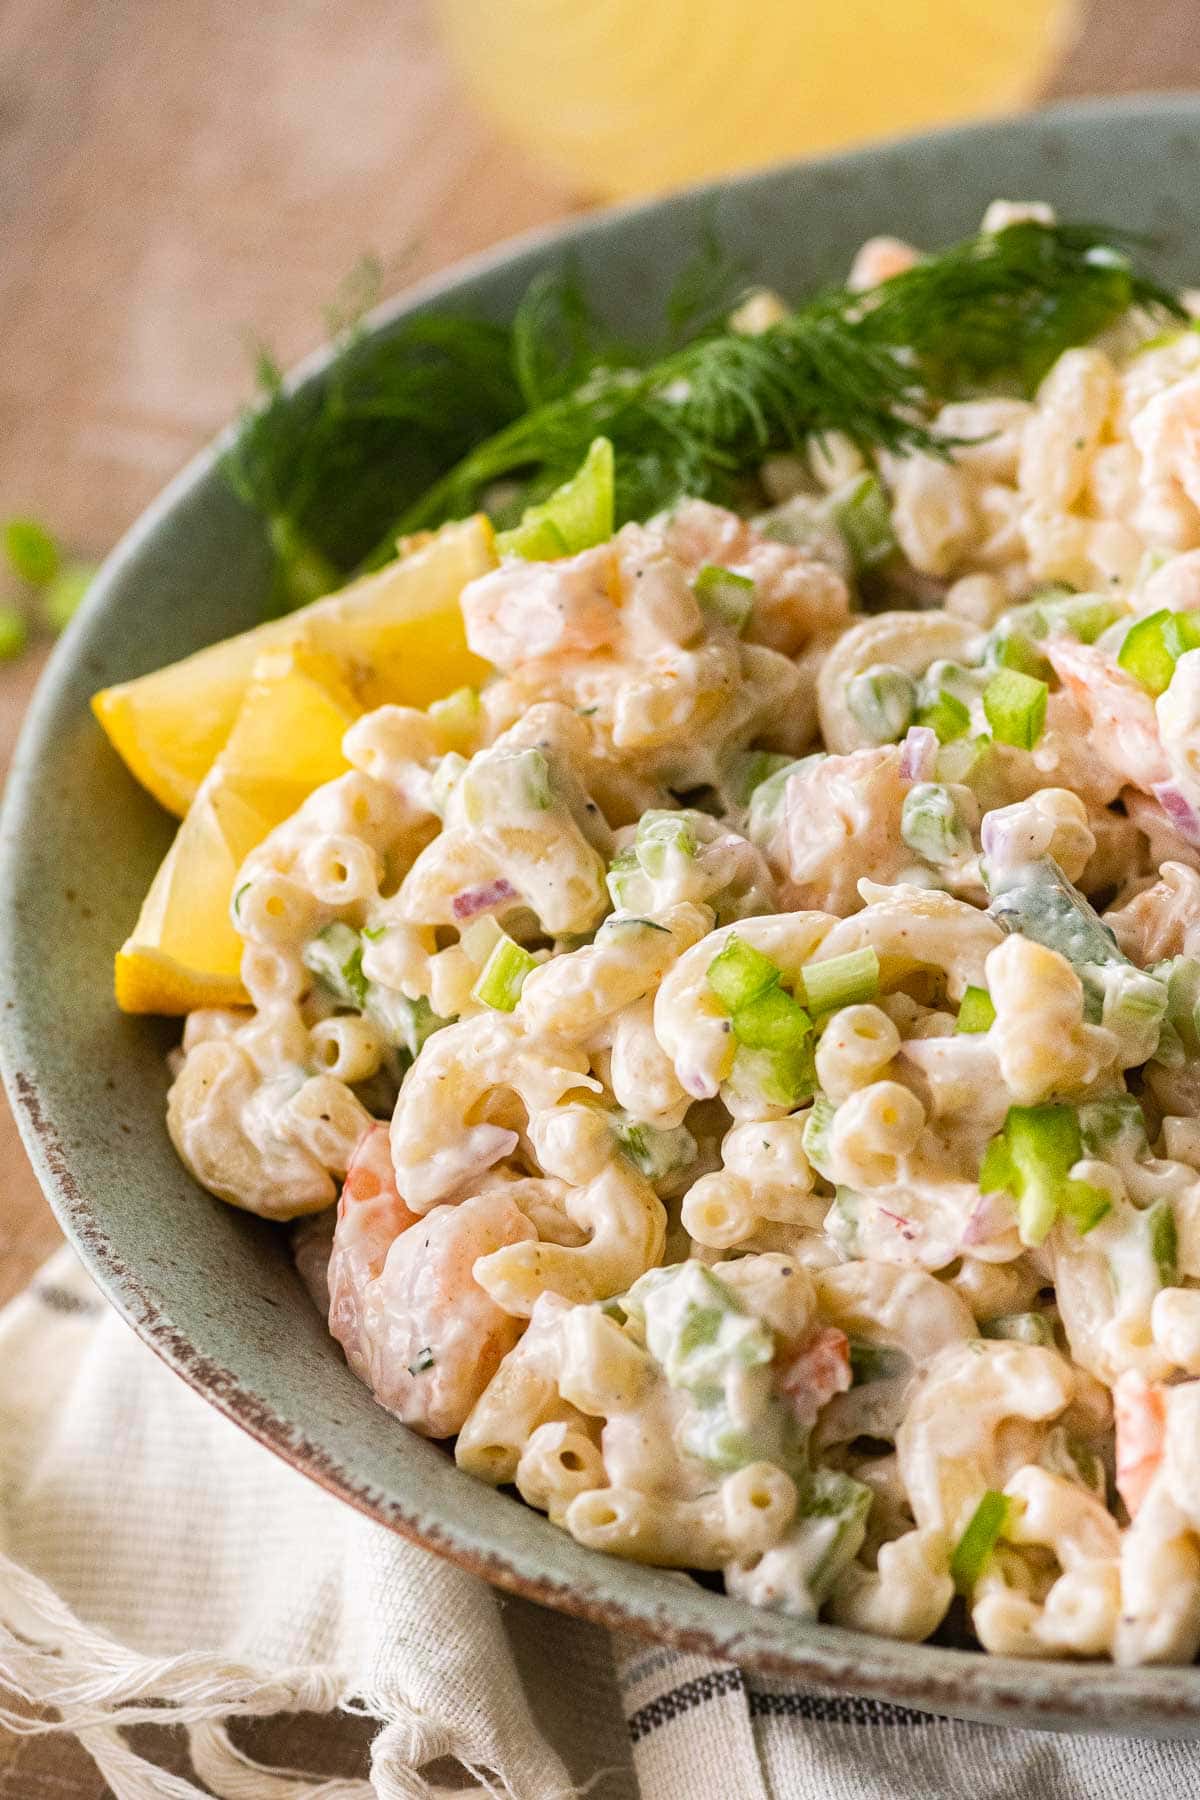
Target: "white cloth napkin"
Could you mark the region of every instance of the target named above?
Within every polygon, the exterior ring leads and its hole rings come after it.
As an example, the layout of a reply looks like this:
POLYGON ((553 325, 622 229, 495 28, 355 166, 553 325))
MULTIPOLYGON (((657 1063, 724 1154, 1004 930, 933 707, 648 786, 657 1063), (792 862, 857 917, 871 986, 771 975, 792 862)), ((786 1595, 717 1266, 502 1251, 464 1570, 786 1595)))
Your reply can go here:
POLYGON ((587 1792, 595 1800, 1029 1800, 1175 1800, 1200 1791, 1200 1747, 1135 1739, 1072 1738, 952 1722, 871 1700, 845 1699, 623 1638, 507 1598, 364 1519, 257 1446, 178 1381, 101 1301, 70 1253, 60 1252, 0 1322, 0 1725, 16 1731, 74 1730, 121 1800, 434 1800, 466 1790, 517 1800, 550 1800, 587 1792), (334 1753, 345 1738, 342 1776, 267 1769, 246 1751, 247 1720, 282 1714, 325 1715, 334 1753), (186 1726, 192 1775, 169 1773, 143 1724, 186 1726), (364 1752, 362 1714, 379 1726, 364 1752))

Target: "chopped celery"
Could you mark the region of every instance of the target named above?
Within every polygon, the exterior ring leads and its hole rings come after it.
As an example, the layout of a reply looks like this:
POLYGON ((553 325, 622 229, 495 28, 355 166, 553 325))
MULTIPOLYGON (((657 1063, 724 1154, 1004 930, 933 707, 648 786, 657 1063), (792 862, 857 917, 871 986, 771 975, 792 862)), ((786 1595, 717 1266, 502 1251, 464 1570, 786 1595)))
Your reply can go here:
POLYGON ((837 1108, 824 1094, 817 1094, 804 1124, 802 1139, 804 1151, 813 1169, 827 1180, 832 1180, 829 1146, 829 1134, 837 1108))
POLYGON ((949 784, 967 784, 984 773, 984 765, 992 747, 992 739, 988 734, 982 733, 970 738, 961 738, 940 747, 937 755, 934 772, 938 781, 949 784))
POLYGON ((519 812, 549 810, 553 804, 548 761, 536 747, 514 750, 493 749, 476 756, 461 774, 459 783, 467 824, 483 824, 519 812))
POLYGON ((1053 1323, 1047 1313, 1028 1311, 997 1316, 981 1324, 980 1331, 985 1338, 1014 1341, 1029 1344, 1053 1347, 1055 1342, 1053 1323))
POLYGON ((862 1254, 860 1239, 860 1228, 862 1221, 863 1196, 857 1191, 845 1185, 835 1187, 834 1199, 823 1221, 823 1230, 846 1259, 858 1259, 862 1254))
POLYGON ((903 1352, 894 1348, 877 1345, 859 1340, 850 1339, 849 1354, 853 1386, 861 1386, 884 1380, 890 1380, 910 1374, 913 1365, 910 1358, 903 1352))
POLYGON ((751 796, 747 826, 747 832, 752 841, 761 844, 768 840, 776 826, 786 798, 787 787, 793 776, 803 773, 825 759, 826 752, 817 752, 803 758, 790 761, 776 769, 755 788, 751 796))
POLYGON ((815 1605, 822 1605, 840 1574, 862 1546, 873 1498, 871 1489, 843 1472, 823 1467, 812 1468, 799 1486, 796 1518, 788 1538, 806 1552, 805 1580, 815 1605))
POLYGON ((697 1147, 694 1137, 683 1125, 663 1130, 624 1114, 618 1117, 614 1125, 615 1134, 625 1154, 648 1180, 655 1183, 696 1161, 697 1147))
POLYGON ((617 852, 610 863, 606 882, 614 907, 622 911, 634 906, 651 903, 651 895, 635 849, 630 846, 617 852))
POLYGON ((452 750, 461 752, 470 750, 476 742, 482 708, 478 691, 470 686, 463 686, 444 698, 431 703, 428 709, 428 716, 436 728, 442 743, 452 750))
POLYGON ((1049 688, 1046 681, 1007 667, 994 676, 984 691, 983 698, 984 711, 996 741, 1029 750, 1035 747, 1044 727, 1049 688))
POLYGON ((666 872, 669 860, 676 858, 690 860, 696 856, 698 846, 693 813, 652 810, 642 815, 637 827, 634 846, 636 859, 642 870, 653 880, 661 879, 666 872))
POLYGON ((444 817, 449 798, 467 766, 467 760, 460 752, 450 751, 440 759, 433 774, 431 786, 431 797, 433 805, 440 816, 444 817))
POLYGON ((780 771, 794 766, 794 761, 786 755, 764 751, 736 752, 730 759, 722 785, 732 806, 747 807, 758 787, 780 771))
POLYGON ((1121 602, 1099 595, 1074 593, 1062 588, 1048 588, 1029 602, 1007 613, 993 635, 1016 631, 1028 640, 1039 641, 1059 635, 1070 636, 1089 645, 1125 614, 1125 609, 1121 602))
POLYGON ((11 518, 3 526, 3 542, 5 556, 15 574, 29 586, 39 588, 47 586, 58 573, 61 560, 58 544, 43 525, 33 519, 11 518))
POLYGON ((985 1032, 990 1028, 996 1017, 995 1007, 987 990, 976 986, 967 986, 960 1004, 956 1027, 957 1032, 967 1034, 977 1034, 985 1032))
POLYGON ((971 837, 959 814, 954 796, 946 785, 922 781, 909 788, 902 805, 900 829, 904 844, 935 867, 944 867, 964 859, 972 850, 971 837))
POLYGON ((715 621, 740 635, 749 621, 754 603, 755 584, 751 578, 719 565, 709 564, 701 568, 693 583, 693 591, 704 612, 715 621))
POLYGON ((692 1260, 663 1269, 652 1269, 631 1287, 624 1303, 630 1316, 644 1320, 647 1346, 671 1385, 701 1395, 718 1396, 730 1371, 764 1366, 772 1361, 775 1349, 772 1333, 756 1317, 744 1311, 734 1293, 702 1263, 692 1260))
POLYGON ((998 1490, 986 1490, 951 1555, 950 1573, 959 1594, 969 1595, 984 1571, 1009 1520, 1011 1501, 998 1490))
POLYGON ((1152 1203, 1143 1216, 1150 1251, 1162 1287, 1176 1286, 1179 1277, 1178 1262, 1178 1236, 1175 1215, 1169 1198, 1162 1197, 1152 1203))
POLYGON ((732 1014, 733 1033, 738 1043, 749 1049, 788 1053, 796 1051, 812 1031, 812 1020, 803 1006, 779 985, 774 985, 736 1008, 732 1014))
POLYGON ((1164 623, 1162 631, 1164 646, 1175 660, 1190 651, 1200 648, 1200 612, 1172 612, 1164 623))
POLYGON ((1140 619, 1132 625, 1123 638, 1117 659, 1119 664, 1153 695, 1158 696, 1169 686, 1174 671, 1175 657, 1165 639, 1164 628, 1173 615, 1164 609, 1140 619))
POLYGON ((938 738, 940 744, 946 744, 964 736, 970 728, 971 716, 968 707, 946 688, 941 688, 930 702, 919 709, 916 722, 933 730, 938 738))
POLYGON ((778 966, 751 945, 731 932, 721 950, 709 965, 707 972, 707 984, 730 1015, 779 983, 781 972, 778 966))
POLYGON ((836 492, 831 501, 832 515, 850 550, 855 570, 860 573, 876 568, 892 555, 897 546, 888 498, 878 475, 865 471, 836 492))
POLYGON ((381 1031, 388 1043, 403 1050, 414 1060, 428 1038, 449 1021, 435 1014, 430 1003, 423 995, 414 1000, 372 981, 368 986, 365 1007, 366 1014, 381 1031))
POLYGON ((0 661, 11 661, 23 654, 28 642, 28 625, 24 614, 19 607, 12 605, 0 605, 0 661))
POLYGON ((306 945, 302 959, 305 965, 342 1004, 361 1010, 366 1002, 368 983, 362 969, 363 946, 359 933, 343 922, 334 922, 327 926, 306 945))
POLYGON ((757 1049, 738 1044, 728 1082, 731 1093, 745 1101, 789 1108, 797 1107, 813 1094, 815 1087, 815 1068, 811 1037, 806 1037, 793 1047, 785 1049, 757 1049))
POLYGON ((1017 1202, 1019 1236, 1027 1246, 1041 1245, 1060 1214, 1069 1217, 1081 1234, 1091 1229, 1110 1208, 1110 1198, 1101 1190, 1070 1176, 1070 1169, 1083 1155, 1079 1119, 1074 1109, 1063 1104, 1009 1108, 1002 1133, 989 1144, 980 1170, 980 1192, 1008 1191, 1017 1202))
POLYGON ((1019 933, 1063 955, 1076 969, 1098 1012, 1104 1002, 1103 967, 1112 964, 1133 967, 1119 950, 1115 938, 1084 896, 1069 882, 1055 861, 1047 856, 1012 869, 994 866, 994 859, 988 859, 985 877, 991 898, 990 913, 1005 930, 1019 933))
POLYGON ((872 1000, 879 993, 880 967, 878 955, 873 947, 867 946, 858 950, 807 964, 802 973, 803 993, 808 1006, 813 1013, 831 1012, 839 1008, 872 1000))
POLYGON ((604 437, 594 439, 579 470, 543 502, 526 508, 516 529, 496 535, 496 548, 499 555, 512 554, 539 560, 547 554, 543 547, 550 539, 540 529, 548 524, 562 541, 563 550, 551 554, 573 554, 609 540, 614 532, 614 460, 612 443, 604 437))
POLYGON ((1155 967, 1151 973, 1167 981, 1167 1019, 1178 1034, 1185 1052, 1190 1058, 1200 1056, 1200 958, 1181 956, 1155 967))
POLYGON ((525 979, 536 965, 536 959, 526 950, 503 933, 493 947, 471 991, 472 998, 494 1010, 510 1012, 516 1008, 525 979))
POLYGON ((1030 636, 1018 626, 1003 621, 990 634, 985 655, 986 664, 992 668, 1012 670, 1047 681, 1051 673, 1051 664, 1030 636))
POLYGON ((846 704, 855 721, 869 737, 872 743, 880 745, 898 740, 910 726, 915 715, 917 700, 916 682, 902 668, 880 663, 863 671, 848 680, 845 694, 846 704))

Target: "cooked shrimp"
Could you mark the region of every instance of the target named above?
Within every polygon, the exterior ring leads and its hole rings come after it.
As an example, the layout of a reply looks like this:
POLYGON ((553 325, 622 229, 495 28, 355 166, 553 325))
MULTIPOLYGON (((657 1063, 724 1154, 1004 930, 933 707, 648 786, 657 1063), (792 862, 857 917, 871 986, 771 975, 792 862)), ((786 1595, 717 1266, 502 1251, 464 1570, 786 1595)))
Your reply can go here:
POLYGON ((519 1338, 524 1323, 501 1310, 476 1282, 473 1271, 478 1260, 505 1246, 536 1238, 534 1226, 500 1188, 453 1206, 439 1205, 417 1221, 385 1179, 374 1195, 370 1191, 378 1176, 380 1152, 373 1134, 370 1149, 364 1152, 356 1182, 363 1198, 352 1197, 339 1218, 331 1261, 331 1332, 342 1344, 351 1367, 383 1406, 416 1431, 438 1439, 456 1434, 503 1359, 519 1338), (385 1250, 382 1240, 393 1221, 399 1229, 385 1250))
POLYGON ((1163 1460, 1166 1434, 1166 1414, 1165 1391, 1161 1385, 1148 1382, 1141 1374, 1127 1369, 1117 1379, 1112 1389, 1116 1438, 1116 1486, 1131 1518, 1135 1517, 1146 1496, 1163 1460))
POLYGON ((1088 721, 1090 748, 1115 773, 1147 793, 1170 778, 1171 770, 1160 741, 1155 704, 1148 691, 1118 665, 1114 656, 1095 645, 1086 645, 1064 637, 1050 640, 1044 649, 1059 679, 1082 708, 1088 721))
POLYGON ((364 1135, 352 1157, 342 1189, 327 1270, 330 1329, 342 1344, 353 1367, 364 1355, 361 1331, 361 1301, 367 1286, 379 1276, 392 1243, 420 1217, 406 1206, 397 1189, 387 1124, 378 1124, 364 1135))
POLYGON ((589 653, 613 645, 620 625, 616 596, 616 566, 611 545, 606 545, 551 562, 508 561, 467 584, 460 599, 470 649, 501 668, 567 653, 589 653))

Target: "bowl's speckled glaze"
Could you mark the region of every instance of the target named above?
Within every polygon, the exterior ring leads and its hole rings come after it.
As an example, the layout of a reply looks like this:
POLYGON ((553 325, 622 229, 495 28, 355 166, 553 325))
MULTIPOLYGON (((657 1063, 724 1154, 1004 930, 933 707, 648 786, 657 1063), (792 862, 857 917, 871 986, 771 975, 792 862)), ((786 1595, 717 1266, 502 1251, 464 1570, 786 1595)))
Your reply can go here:
MULTIPOLYGON (((117 549, 54 657, 33 705, 13 769, 2 824, 0 915, 5 1076, 33 1161, 60 1219, 104 1292, 166 1361, 232 1419, 349 1504, 501 1585, 570 1611, 744 1663, 961 1715, 1069 1728, 1200 1735, 1200 1669, 1137 1669, 996 1660, 950 1648, 905 1646, 756 1611, 684 1580, 589 1553, 529 1509, 459 1473, 446 1455, 390 1421, 351 1374, 299 1284, 278 1232, 207 1197, 177 1164, 162 1123, 172 1025, 120 1016, 111 999, 110 964, 171 835, 171 823, 132 781, 88 714, 93 689, 151 669, 256 621, 269 574, 260 530, 228 494, 208 454, 188 468, 117 549)), ((932 247, 972 231, 992 196, 1049 198, 1067 217, 1108 220, 1150 236, 1149 259, 1178 281, 1200 278, 1200 100, 1181 97, 1079 106, 780 170, 585 221, 503 250, 408 296, 376 323, 448 304, 505 318, 536 269, 570 249, 610 321, 631 335, 652 330, 664 296, 707 223, 761 280, 793 295, 841 274, 862 238, 891 231, 932 247)), ((320 380, 319 358, 302 378, 320 380)))

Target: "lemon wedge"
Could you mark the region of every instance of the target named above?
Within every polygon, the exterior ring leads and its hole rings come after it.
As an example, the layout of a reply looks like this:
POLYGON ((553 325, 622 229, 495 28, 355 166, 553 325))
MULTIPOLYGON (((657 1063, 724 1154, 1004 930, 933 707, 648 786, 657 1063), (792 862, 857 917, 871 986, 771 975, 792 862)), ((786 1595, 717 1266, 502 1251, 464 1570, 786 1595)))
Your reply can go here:
POLYGON ((465 583, 496 565, 491 525, 483 514, 445 527, 403 558, 296 612, 220 642, 168 667, 96 693, 92 703, 97 719, 133 774, 169 810, 182 817, 232 731, 256 661, 263 651, 301 643, 339 659, 360 701, 368 707, 392 701, 421 706, 464 684, 477 685, 489 668, 467 648, 459 598, 465 583))
POLYGON ((179 1014, 201 1007, 246 1004, 239 973, 243 944, 229 916, 235 879, 244 857, 278 824, 293 813, 315 787, 346 770, 341 737, 361 711, 342 675, 337 657, 302 644, 273 647, 256 659, 228 740, 201 785, 150 888, 133 932, 116 956, 114 978, 117 1003, 125 1012, 179 1014))

